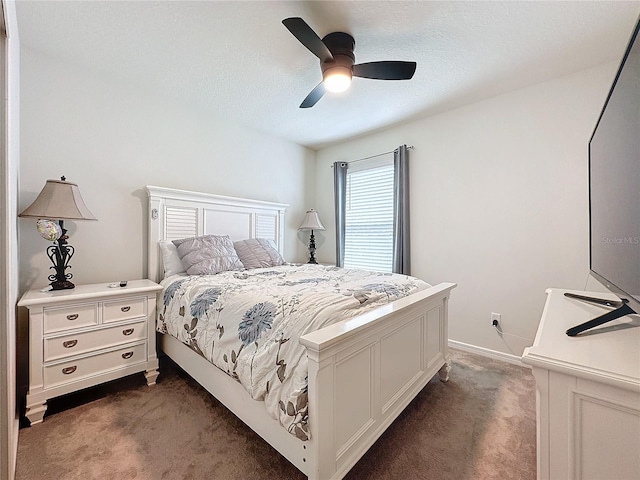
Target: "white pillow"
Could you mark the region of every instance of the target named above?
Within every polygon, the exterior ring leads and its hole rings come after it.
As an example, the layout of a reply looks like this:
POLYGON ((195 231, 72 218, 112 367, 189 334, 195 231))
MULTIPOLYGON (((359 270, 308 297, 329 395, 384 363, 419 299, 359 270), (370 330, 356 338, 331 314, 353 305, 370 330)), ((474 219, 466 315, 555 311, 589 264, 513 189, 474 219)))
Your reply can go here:
POLYGON ((176 246, 170 241, 160 240, 159 244, 162 254, 165 277, 178 274, 185 274, 186 271, 182 263, 176 246))

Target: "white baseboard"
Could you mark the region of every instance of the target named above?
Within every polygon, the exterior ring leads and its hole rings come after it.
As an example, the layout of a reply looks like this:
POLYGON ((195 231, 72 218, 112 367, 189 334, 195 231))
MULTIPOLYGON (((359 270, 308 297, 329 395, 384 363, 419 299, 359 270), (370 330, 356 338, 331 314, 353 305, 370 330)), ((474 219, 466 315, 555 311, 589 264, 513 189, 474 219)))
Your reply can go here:
POLYGON ((477 346, 468 344, 453 340, 448 340, 448 344, 450 348, 456 349, 476 354, 520 366, 529 368, 529 366, 521 362, 521 357, 477 346))

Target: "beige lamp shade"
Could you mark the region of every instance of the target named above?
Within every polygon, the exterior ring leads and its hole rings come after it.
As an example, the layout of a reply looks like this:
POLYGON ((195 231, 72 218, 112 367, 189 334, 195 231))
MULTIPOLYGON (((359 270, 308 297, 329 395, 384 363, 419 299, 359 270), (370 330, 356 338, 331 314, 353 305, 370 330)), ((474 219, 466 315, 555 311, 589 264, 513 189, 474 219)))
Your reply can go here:
POLYGON ((325 228, 322 224, 317 213, 314 209, 310 209, 312 210, 307 211, 304 219, 302 223, 299 228, 299 230, 325 230, 325 228))
POLYGON ((95 216, 89 211, 85 204, 78 188, 77 184, 61 180, 47 180, 44 187, 34 202, 18 216, 25 217, 41 218, 59 220, 97 220, 95 216))

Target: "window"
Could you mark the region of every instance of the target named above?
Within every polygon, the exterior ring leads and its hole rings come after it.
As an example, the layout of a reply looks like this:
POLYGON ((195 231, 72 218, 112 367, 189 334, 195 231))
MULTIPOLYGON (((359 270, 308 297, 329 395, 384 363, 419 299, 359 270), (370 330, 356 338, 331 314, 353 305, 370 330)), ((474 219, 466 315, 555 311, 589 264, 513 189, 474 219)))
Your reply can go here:
POLYGON ((352 165, 347 169, 346 188, 344 268, 358 268, 382 272, 392 272, 393 264, 394 193, 394 176, 393 153, 383 158, 352 165))

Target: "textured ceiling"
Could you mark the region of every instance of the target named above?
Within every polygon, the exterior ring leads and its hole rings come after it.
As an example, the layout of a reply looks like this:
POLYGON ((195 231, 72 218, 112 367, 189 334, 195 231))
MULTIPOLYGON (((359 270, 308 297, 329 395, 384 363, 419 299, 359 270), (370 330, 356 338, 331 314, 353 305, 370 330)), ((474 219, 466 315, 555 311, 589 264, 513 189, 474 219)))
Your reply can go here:
POLYGON ((387 126, 449 109, 610 61, 620 60, 640 10, 640 1, 533 2, 339 1, 225 1, 17 1, 19 34, 22 45, 92 69, 108 77, 134 83, 166 97, 170 97, 265 132, 314 149, 387 126), (319 61, 289 33, 280 21, 291 16, 301 16, 321 37, 333 31, 343 31, 355 36, 357 63, 380 60, 416 60, 418 67, 412 81, 380 81, 356 78, 346 93, 325 95, 312 109, 298 109, 299 104, 321 79, 319 61))

